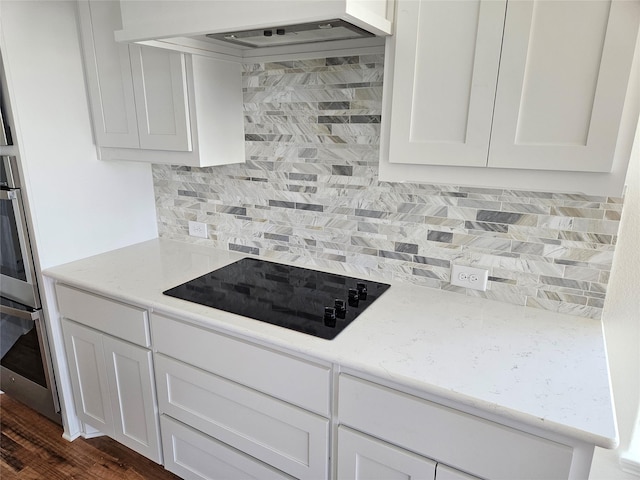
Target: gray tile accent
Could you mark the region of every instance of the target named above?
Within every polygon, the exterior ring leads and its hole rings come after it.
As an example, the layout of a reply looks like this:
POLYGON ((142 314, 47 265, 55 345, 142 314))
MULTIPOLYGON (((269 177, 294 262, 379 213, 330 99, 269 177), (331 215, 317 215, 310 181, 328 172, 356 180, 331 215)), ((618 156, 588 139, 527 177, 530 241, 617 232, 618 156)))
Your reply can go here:
POLYGON ((243 80, 246 150, 246 164, 202 168, 162 165, 152 165, 159 235, 172 238, 314 266, 330 266, 356 276, 363 273, 385 280, 399 280, 468 295, 599 319, 604 305, 623 202, 618 198, 469 186, 379 182, 378 173, 383 66, 382 54, 250 64, 244 66, 243 80), (488 268, 491 288, 485 293, 449 286, 449 272, 453 262, 488 268), (211 227, 209 240, 188 237, 187 220, 204 221, 211 227))
POLYGON ((235 215, 242 215, 242 216, 246 215, 246 208, 242 207, 237 207, 220 205, 216 207, 216 212, 221 213, 223 213, 235 215))
POLYGON ((418 252, 418 245, 416 244, 403 243, 399 242, 395 242, 395 251, 404 253, 417 254, 418 252))
POLYGON ((436 242, 451 243, 453 239, 453 234, 449 232, 445 232, 429 230, 427 237, 428 240, 436 242))
POLYGON ((322 212, 325 206, 316 204, 300 203, 296 203, 294 208, 301 210, 306 210, 318 212, 322 212))
POLYGON ((316 174, 312 174, 300 173, 292 172, 288 174, 289 180, 304 181, 316 182, 318 177, 316 174))
POLYGON ((341 102, 335 101, 337 102, 318 102, 318 110, 347 110, 351 108, 350 102, 341 102))
POLYGON ((333 175, 342 176, 352 176, 353 174, 353 168, 352 166, 340 165, 332 165, 332 170, 331 174, 333 175))
POLYGON ((346 57, 334 57, 326 59, 326 65, 342 65, 357 64, 360 62, 360 58, 357 56, 348 56, 346 57))
POLYGON ((334 124, 349 123, 350 116, 318 116, 318 123, 323 124, 334 124))
POLYGON ((388 214, 384 212, 364 209, 355 209, 355 215, 357 216, 375 218, 384 218, 388 216, 388 214))
POLYGON ((436 258, 414 255, 413 260, 414 263, 422 264, 426 264, 436 266, 444 267, 448 269, 451 267, 451 263, 449 260, 445 260, 436 258))
POLYGON ((294 209, 295 207, 295 203, 293 202, 279 201, 273 200, 269 200, 269 206, 275 207, 286 208, 294 209))
POLYGON ((412 257, 410 254, 383 250, 379 250, 378 254, 379 256, 387 259, 400 260, 408 262, 411 261, 412 257))
POLYGON ((239 245, 231 243, 228 244, 228 249, 232 251, 236 251, 240 252, 254 255, 258 255, 260 254, 260 250, 258 248, 245 246, 243 245, 239 245))
POLYGON ((352 115, 350 118, 350 123, 373 123, 377 124, 381 123, 381 115, 352 115))
POLYGON ((284 242, 289 242, 289 236, 270 233, 266 232, 268 233, 264 233, 264 238, 270 240, 274 240, 284 242))
POLYGON ((535 216, 531 215, 517 213, 483 210, 479 210, 477 215, 476 220, 483 222, 489 222, 507 224, 525 225, 530 226, 535 226, 537 222, 537 218, 535 216))

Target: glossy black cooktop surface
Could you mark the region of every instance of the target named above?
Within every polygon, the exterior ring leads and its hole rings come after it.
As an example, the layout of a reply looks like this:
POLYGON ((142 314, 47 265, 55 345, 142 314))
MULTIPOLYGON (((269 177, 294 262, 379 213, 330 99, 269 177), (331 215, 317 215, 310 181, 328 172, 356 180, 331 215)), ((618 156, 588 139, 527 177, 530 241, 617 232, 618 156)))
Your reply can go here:
POLYGON ((326 339, 333 339, 361 313, 388 289, 391 285, 350 277, 326 273, 304 268, 285 265, 253 258, 245 258, 163 292, 170 296, 222 310, 326 339))

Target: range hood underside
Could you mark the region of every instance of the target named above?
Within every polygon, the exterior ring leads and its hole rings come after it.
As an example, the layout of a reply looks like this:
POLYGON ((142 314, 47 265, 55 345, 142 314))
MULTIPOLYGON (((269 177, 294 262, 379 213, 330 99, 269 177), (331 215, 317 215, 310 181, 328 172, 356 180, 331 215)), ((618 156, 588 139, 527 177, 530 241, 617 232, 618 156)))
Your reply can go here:
POLYGON ((260 48, 302 44, 373 37, 374 34, 342 20, 335 19, 327 21, 300 24, 223 33, 208 34, 197 38, 205 41, 211 39, 251 48, 260 48))

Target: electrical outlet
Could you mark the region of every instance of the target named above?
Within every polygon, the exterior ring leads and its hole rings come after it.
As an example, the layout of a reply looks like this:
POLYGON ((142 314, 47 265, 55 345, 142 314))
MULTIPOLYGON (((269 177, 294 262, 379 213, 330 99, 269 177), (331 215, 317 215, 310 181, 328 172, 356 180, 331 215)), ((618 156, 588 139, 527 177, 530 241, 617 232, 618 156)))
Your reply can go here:
POLYGON ((207 224, 202 222, 188 221, 189 231, 189 235, 191 236, 203 238, 208 238, 208 233, 207 224))
POLYGON ((454 264, 452 266, 450 283, 453 285, 483 291, 487 291, 488 279, 488 270, 479 268, 454 264))

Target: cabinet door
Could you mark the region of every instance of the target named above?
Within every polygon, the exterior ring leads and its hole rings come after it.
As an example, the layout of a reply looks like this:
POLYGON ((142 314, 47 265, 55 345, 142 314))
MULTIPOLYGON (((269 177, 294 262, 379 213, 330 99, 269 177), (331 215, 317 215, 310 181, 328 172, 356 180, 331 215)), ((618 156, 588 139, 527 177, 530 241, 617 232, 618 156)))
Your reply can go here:
POLYGON ((131 61, 134 80, 134 87, 140 142, 140 147, 144 149, 157 150, 192 151, 191 130, 188 105, 186 67, 187 58, 184 54, 163 49, 130 45, 131 61))
POLYGON ((69 367, 77 415, 84 422, 99 430, 106 435, 113 436, 113 417, 110 402, 109 390, 102 338, 104 336, 96 331, 67 320, 63 318, 62 323, 66 354, 69 367))
POLYGON ((489 159, 489 167, 600 172, 610 172, 614 156, 637 35, 640 12, 640 2, 612 0, 574 1, 518 0, 509 3, 506 19, 489 159))
POLYGON ((472 476, 454 469, 438 463, 436 470, 436 480, 479 480, 478 477, 472 476))
POLYGON ((107 375, 114 418, 114 439, 156 462, 161 463, 159 432, 157 405, 153 376, 151 351, 106 335, 103 339, 107 375))
POLYGON ((98 146, 105 147, 138 148, 139 144, 132 77, 128 44, 115 43, 114 30, 122 29, 119 2, 115 0, 99 1, 80 0, 78 4, 78 10, 86 77, 96 142, 98 146))
POLYGON ((337 478, 341 479, 370 480, 431 480, 435 479, 436 466, 435 462, 394 446, 344 427, 340 426, 338 430, 338 451, 337 478))
POLYGON ((394 50, 389 150, 389 162, 440 165, 486 166, 487 159, 506 1, 463 0, 459 1, 439 0, 430 1, 398 0, 396 29, 394 50))

